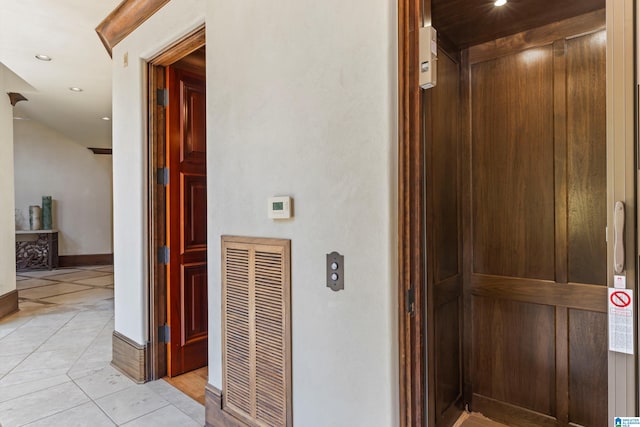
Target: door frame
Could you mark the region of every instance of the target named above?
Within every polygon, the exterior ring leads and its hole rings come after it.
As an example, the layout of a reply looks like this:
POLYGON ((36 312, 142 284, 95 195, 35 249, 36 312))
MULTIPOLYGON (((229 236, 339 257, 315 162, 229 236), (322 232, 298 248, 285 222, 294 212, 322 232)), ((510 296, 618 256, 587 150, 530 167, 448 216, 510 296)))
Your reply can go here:
MULTIPOLYGON (((426 407, 430 401, 427 378, 432 382, 432 377, 425 366, 426 312, 424 301, 426 274, 425 173, 423 108, 418 69, 419 61, 419 28, 431 22, 431 0, 398 0, 398 37, 399 155, 398 159, 399 271, 398 289, 399 365, 399 407, 400 426, 422 427, 431 423, 426 407)), ((640 179, 636 171, 636 130, 635 21, 635 0, 606 0, 607 40, 607 149, 608 205, 607 222, 609 230, 613 230, 613 205, 616 200, 624 200, 627 206, 626 218, 636 224, 636 179, 640 179)), ((638 357, 609 352, 609 417, 638 415, 637 369, 638 357), (623 390, 618 396, 616 390, 623 390)), ((637 291, 636 276, 638 238, 633 227, 626 227, 626 239, 627 287, 637 291)), ((612 287, 612 251, 608 247, 608 285, 612 287)), ((638 325, 636 321, 636 341, 638 325)))
POLYGON ((167 353, 166 344, 161 341, 160 330, 167 320, 167 275, 166 266, 160 262, 158 255, 159 248, 165 243, 166 202, 164 185, 159 182, 158 170, 165 166, 166 128, 164 107, 158 105, 157 89, 164 89, 166 85, 164 70, 168 66, 205 45, 205 26, 202 25, 148 61, 148 160, 148 200, 147 243, 149 248, 148 267, 148 309, 149 341, 145 366, 147 380, 155 380, 167 375, 167 353))

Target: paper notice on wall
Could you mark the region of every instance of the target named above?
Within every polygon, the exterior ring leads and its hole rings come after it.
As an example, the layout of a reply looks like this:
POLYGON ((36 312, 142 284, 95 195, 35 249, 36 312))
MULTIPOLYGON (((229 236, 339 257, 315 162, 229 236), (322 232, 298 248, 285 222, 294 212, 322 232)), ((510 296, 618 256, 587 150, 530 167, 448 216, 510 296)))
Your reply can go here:
POLYGON ((609 350, 634 355, 634 344, 633 305, 633 290, 610 288, 608 290, 608 313, 609 335, 609 350))

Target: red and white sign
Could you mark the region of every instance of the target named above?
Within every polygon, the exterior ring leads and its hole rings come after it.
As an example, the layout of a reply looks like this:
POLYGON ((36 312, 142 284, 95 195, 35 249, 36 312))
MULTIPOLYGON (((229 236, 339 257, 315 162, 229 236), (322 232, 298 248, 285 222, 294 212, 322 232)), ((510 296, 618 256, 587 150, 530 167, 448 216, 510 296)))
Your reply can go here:
POLYGON ((629 354, 634 354, 634 342, 633 305, 633 290, 610 288, 608 290, 608 309, 609 331, 609 350, 629 354))

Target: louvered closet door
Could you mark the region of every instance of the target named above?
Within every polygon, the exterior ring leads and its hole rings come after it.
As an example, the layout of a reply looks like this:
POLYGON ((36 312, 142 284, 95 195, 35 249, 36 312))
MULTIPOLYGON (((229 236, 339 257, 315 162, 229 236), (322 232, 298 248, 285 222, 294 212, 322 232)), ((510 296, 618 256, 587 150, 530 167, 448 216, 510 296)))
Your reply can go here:
POLYGON ((223 375, 224 409, 252 425, 261 426, 291 426, 291 422, 290 291, 290 240, 242 238, 222 236, 223 278, 223 375))

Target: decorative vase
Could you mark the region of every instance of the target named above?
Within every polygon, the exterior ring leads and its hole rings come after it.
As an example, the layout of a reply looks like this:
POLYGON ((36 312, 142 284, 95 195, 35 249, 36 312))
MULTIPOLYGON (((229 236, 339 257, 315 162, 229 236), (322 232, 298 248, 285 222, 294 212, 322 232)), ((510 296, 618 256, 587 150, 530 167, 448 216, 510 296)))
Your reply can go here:
POLYGON ((42 212, 41 207, 36 205, 31 205, 33 206, 29 206, 29 218, 30 230, 41 230, 41 218, 42 212))
POLYGON ((52 229, 52 196, 42 196, 42 221, 43 229, 48 230, 52 229))

